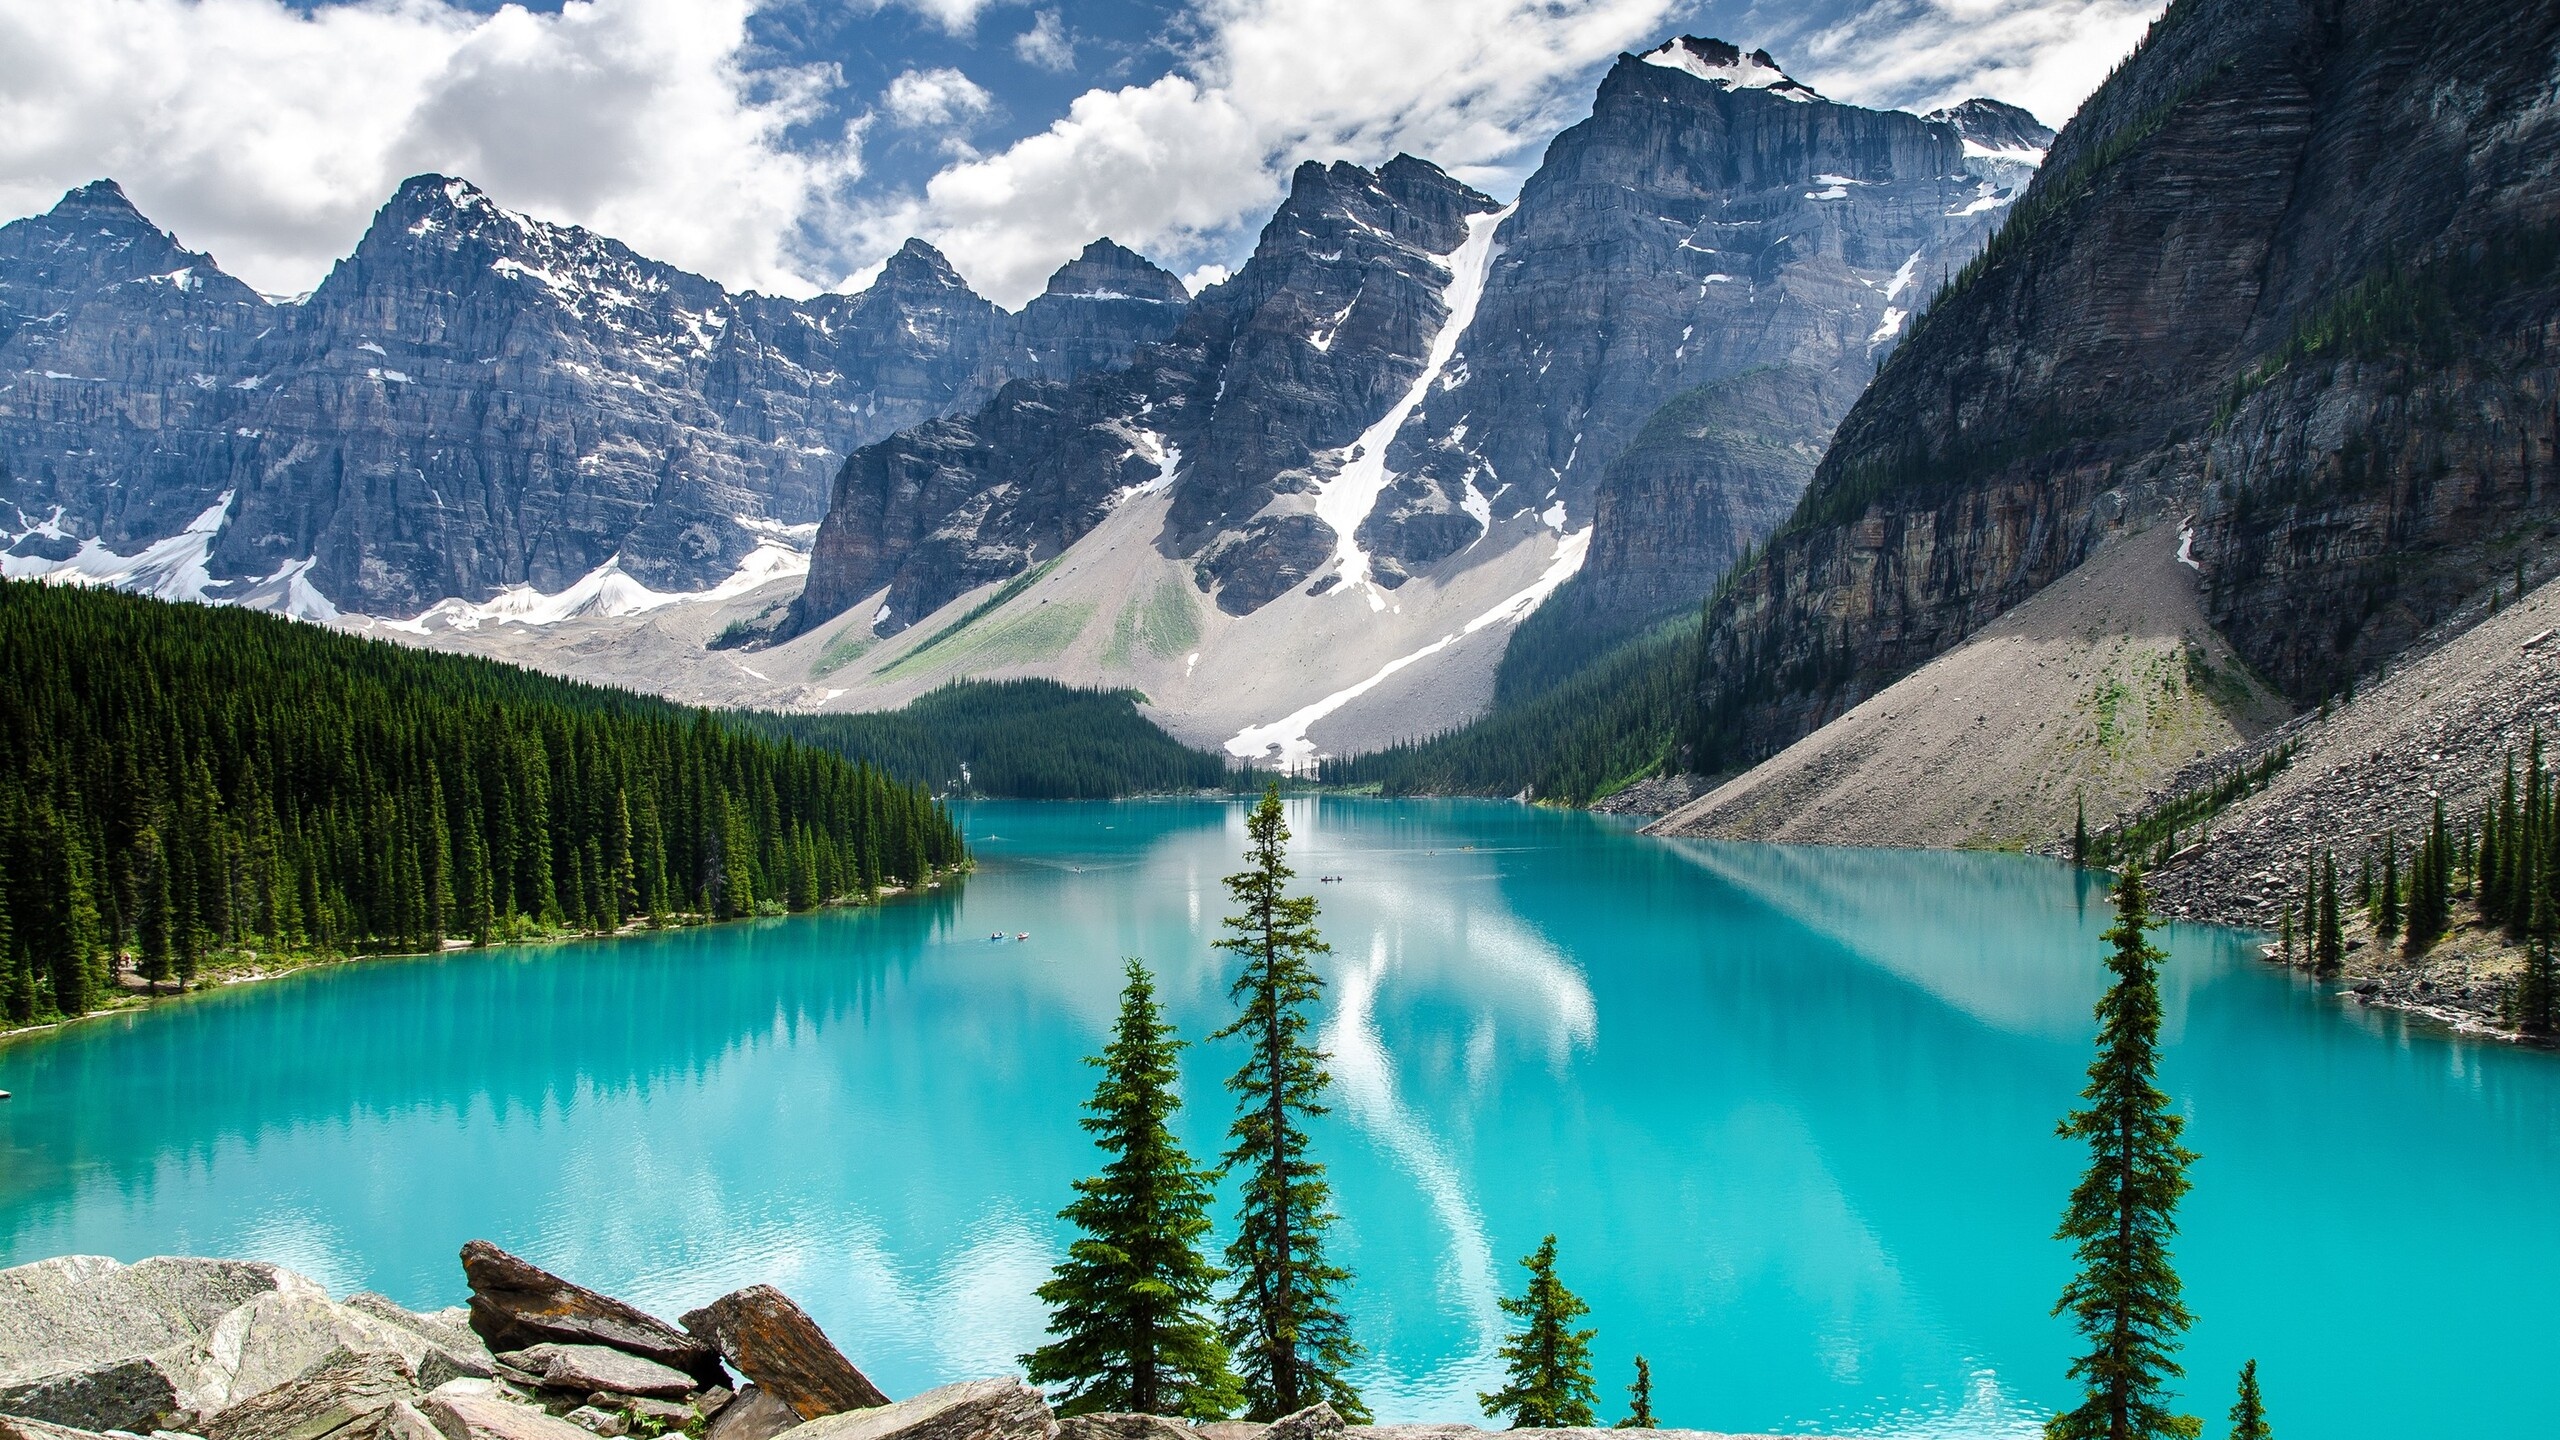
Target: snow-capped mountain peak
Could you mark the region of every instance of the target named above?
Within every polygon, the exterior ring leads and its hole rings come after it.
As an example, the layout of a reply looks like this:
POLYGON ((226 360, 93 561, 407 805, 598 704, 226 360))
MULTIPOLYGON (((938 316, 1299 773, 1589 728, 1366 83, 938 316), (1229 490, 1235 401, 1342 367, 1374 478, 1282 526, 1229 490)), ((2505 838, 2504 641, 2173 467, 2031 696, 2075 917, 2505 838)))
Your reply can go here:
POLYGON ((1637 57, 1645 63, 1686 73, 1726 90, 1758 89, 1799 103, 1822 99, 1813 89, 1785 74, 1765 48, 1743 53, 1738 46, 1721 40, 1681 35, 1637 57))

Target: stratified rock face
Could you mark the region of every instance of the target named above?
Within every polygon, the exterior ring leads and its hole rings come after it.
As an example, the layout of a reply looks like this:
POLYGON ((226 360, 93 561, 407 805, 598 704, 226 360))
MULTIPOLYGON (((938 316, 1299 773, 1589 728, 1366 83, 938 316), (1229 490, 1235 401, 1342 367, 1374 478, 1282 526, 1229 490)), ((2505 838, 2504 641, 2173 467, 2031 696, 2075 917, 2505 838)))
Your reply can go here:
POLYGON ((1040 1394, 1017 1379, 1003 1378, 965 1382, 939 1387, 895 1404, 824 1417, 783 1433, 801 1440, 1056 1440, 1058 1427, 1040 1394))
POLYGON ((1107 238, 1097 240, 1052 276, 1045 291, 1014 317, 1015 341, 1022 353, 1007 366, 1010 374, 1062 380, 1127 361, 1134 340, 1159 340, 1171 335, 1191 297, 1175 276, 1107 238))
POLYGON ((460 1259, 471 1290, 470 1323, 492 1351, 501 1353, 546 1343, 570 1347, 600 1346, 677 1370, 710 1386, 725 1380, 719 1356, 709 1344, 623 1302, 569 1282, 484 1241, 474 1240, 463 1246, 460 1259))
POLYGON ((1706 679, 1687 738, 1693 766, 1719 770, 1766 754, 1963 637, 2071 567, 2127 515, 2194 516, 2189 560, 2204 572, 2209 611, 2251 661, 2300 700, 2405 643, 2430 614, 2497 567, 2497 538, 2553 503, 2555 380, 2549 340, 2560 309, 2560 113, 2547 79, 2560 38, 2560 4, 2180 0, 2067 129, 1977 274, 1937 303, 1843 423, 1791 533, 1731 588, 1708 618, 1706 679))
MULTIPOLYGON (((1473 516, 1550 512, 1577 528, 1603 507, 1595 495, 1612 463, 1670 398, 1760 367, 1783 366, 1817 376, 1821 395, 1855 394, 1928 293, 1977 248, 2027 167, 1997 179, 1968 156, 1976 149, 1956 122, 1833 104, 1784 74, 1767 54, 1682 36, 1640 56, 1625 55, 1602 82, 1591 117, 1555 139, 1497 238, 1499 248, 1473 325, 1415 424, 1400 435, 1389 464, 1398 477, 1362 537, 1409 567, 1434 562, 1482 533, 1473 516)), ((1597 575, 1633 538, 1607 534, 1614 524, 1676 528, 1680 522, 1626 495, 1611 503, 1587 568, 1597 575)), ((1838 421, 1838 400, 1791 407, 1768 439, 1783 448, 1838 421)), ((1730 550, 1701 552, 1683 602, 1705 595, 1730 550)), ((1711 458, 1684 488, 1703 493, 1716 485, 1711 458)))
POLYGON ((1196 559, 1199 583, 1233 613, 1247 612, 1308 577, 1334 555, 1335 531, 1313 513, 1317 491, 1342 468, 1344 452, 1412 387, 1448 315, 1449 258, 1495 203, 1420 160, 1400 156, 1374 173, 1346 163, 1305 165, 1238 276, 1197 296, 1172 339, 1140 351, 1129 366, 1066 384, 1014 383, 978 413, 936 421, 854 453, 840 474, 792 625, 803 630, 885 586, 889 596, 874 626, 890 634, 971 588, 1058 554, 1129 494, 1173 485, 1166 553, 1196 559))
POLYGON ((889 1403, 889 1398, 837 1349, 805 1311, 779 1290, 761 1285, 736 1290, 681 1318, 686 1330, 712 1343, 740 1374, 791 1407, 803 1419, 889 1403))
POLYGON ((1726 568, 1785 521, 1813 475, 1835 427, 1857 397, 1862 376, 1851 367, 1814 368, 1783 364, 1757 367, 1681 394, 1656 411, 1595 486, 1592 549, 1583 571, 1550 602, 1597 636, 1616 632, 1672 610, 1695 605, 1726 568))
POLYGON ((16 505, 5 533, 21 540, 17 554, 44 560, 64 560, 90 535, 125 553, 185 528, 226 486, 239 424, 254 397, 237 383, 253 371, 247 356, 275 322, 275 308, 204 255, 186 250, 136 211, 113 181, 102 180, 69 192, 51 212, 0 227, 0 499, 16 505))
POLYGON ((50 214, 0 228, 0 501, 16 504, 12 574, 66 561, 90 537, 118 556, 170 537, 231 495, 198 573, 179 586, 208 599, 294 574, 342 609, 408 616, 447 596, 476 600, 519 584, 554 593, 608 562, 653 590, 698 589, 733 574, 752 551, 818 519, 837 460, 853 447, 986 397, 1012 375, 1073 376, 1169 334, 1180 316, 1180 283, 1126 250, 1098 248, 1065 269, 1054 292, 1017 317, 976 296, 932 247, 911 240, 866 291, 799 301, 731 292, 603 237, 507 212, 465 181, 422 175, 402 185, 352 255, 305 301, 272 305, 149 225, 107 181, 73 192, 50 214))
MULTIPOLYGON (((1938 277, 1973 253, 2032 162, 1967 158, 2043 133, 2025 113, 1983 102, 1946 121, 1832 104, 1783 74, 1765 54, 1685 37, 1621 61, 1602 85, 1592 118, 1561 135, 1498 229, 1494 202, 1407 156, 1377 170, 1306 164, 1238 276, 1197 296, 1180 332, 1121 371, 1062 388, 1016 387, 976 414, 933 423, 856 453, 840 476, 795 624, 802 629, 887 586, 881 633, 897 630, 965 591, 1057 554, 1137 487, 1169 484, 1173 497, 1161 543, 1230 614, 1249 613, 1289 590, 1364 581, 1388 588, 1462 554, 1502 521, 1578 528, 1593 518, 1598 477, 1666 400, 1752 369, 1788 365, 1818 377, 1805 401, 1772 418, 1778 450, 1827 431, 1938 277)), ((1633 527, 1715 529, 1713 520, 1673 520, 1632 496, 1609 511, 1633 527)), ((1756 536, 1774 509, 1756 493, 1698 503, 1747 514, 1756 536)), ((1695 558, 1683 601, 1704 595, 1729 551, 1695 558)), ((1649 606, 1664 585, 1651 575, 1610 592, 1649 606)), ((1634 536, 1595 540, 1595 560, 1646 546, 1634 536)), ((1684 490, 1718 484, 1709 459, 1684 490)))

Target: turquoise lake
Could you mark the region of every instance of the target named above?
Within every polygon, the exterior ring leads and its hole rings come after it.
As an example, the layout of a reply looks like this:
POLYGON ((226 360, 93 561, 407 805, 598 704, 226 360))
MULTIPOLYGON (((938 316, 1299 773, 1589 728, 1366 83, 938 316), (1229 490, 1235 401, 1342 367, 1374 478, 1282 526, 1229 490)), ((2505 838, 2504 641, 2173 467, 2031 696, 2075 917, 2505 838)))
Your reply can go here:
MULTIPOLYGON (((1338 1087, 1317 1144, 1333 1173, 1365 1391, 1381 1420, 1477 1420, 1518 1258, 1556 1232, 1564 1278, 1592 1304, 1605 1421, 1621 1415, 1632 1354, 1650 1357, 1664 1423, 1704 1428, 1918 1436, 2028 1435, 2066 1397, 2071 1333, 2048 1313, 2070 1258, 2050 1237, 2081 1156, 2052 1133, 2087 1065, 2106 897, 2094 878, 2028 858, 1658 843, 1604 819, 1501 804, 1296 801, 1294 859, 1332 945, 1323 1029, 1338 1087)), ((942 892, 877 908, 632 939, 331 967, 1 1046, 0 1265, 68 1252, 255 1255, 423 1307, 463 1298, 455 1250, 479 1236, 669 1316, 745 1282, 790 1290, 892 1394, 1010 1369, 1044 1327, 1033 1291, 1066 1242, 1055 1214, 1095 1158, 1076 1123, 1129 954, 1154 965, 1172 1017, 1195 1040, 1226 1019, 1228 967, 1210 947, 1243 843, 1240 808, 1208 802, 966 806, 979 873, 942 892)), ((2279 1434, 2332 1437, 2534 1433, 2548 1427, 2547 1362, 2560 1271, 2560 1057, 2471 1042, 2348 1005, 2254 959, 2243 935, 2170 927, 2165 1075, 2201 1154, 2177 1252, 2194 1312, 2185 1403, 2219 1434, 2240 1361, 2256 1356, 2279 1434)), ((1222 1149, 1232 1044, 1199 1044, 1187 1055, 1185 1134, 1199 1156, 1222 1149)))

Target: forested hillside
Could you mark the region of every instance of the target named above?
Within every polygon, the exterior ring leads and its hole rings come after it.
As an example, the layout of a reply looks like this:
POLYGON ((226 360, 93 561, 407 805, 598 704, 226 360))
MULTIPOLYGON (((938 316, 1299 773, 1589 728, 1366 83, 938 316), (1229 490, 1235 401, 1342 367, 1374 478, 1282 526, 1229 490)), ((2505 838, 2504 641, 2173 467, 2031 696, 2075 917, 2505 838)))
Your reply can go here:
POLYGON ((1694 612, 1665 622, 1565 675, 1562 654, 1539 651, 1545 670, 1506 665, 1503 679, 1518 687, 1509 695, 1498 690, 1494 710, 1462 727, 1418 742, 1321 762, 1318 777, 1326 785, 1378 786, 1384 794, 1529 795, 1536 799, 1586 805, 1660 769, 1668 753, 1696 656, 1699 619, 1694 612))
POLYGON ((20 582, 0 587, 0 951, 8 960, 0 998, 13 1021, 84 1012, 128 965, 150 980, 183 980, 218 953, 332 954, 617 927, 633 921, 778 913, 914 882, 965 858, 957 828, 926 792, 829 753, 739 730, 704 713, 475 659, 424 653, 252 613, 20 582))
POLYGON ((1228 787, 1232 777, 1224 758, 1185 746, 1137 712, 1135 692, 1077 688, 1042 679, 955 682, 926 694, 895 712, 814 715, 752 712, 736 717, 745 726, 876 766, 901 780, 922 784, 938 792, 1038 799, 1099 799, 1146 793, 1228 787))

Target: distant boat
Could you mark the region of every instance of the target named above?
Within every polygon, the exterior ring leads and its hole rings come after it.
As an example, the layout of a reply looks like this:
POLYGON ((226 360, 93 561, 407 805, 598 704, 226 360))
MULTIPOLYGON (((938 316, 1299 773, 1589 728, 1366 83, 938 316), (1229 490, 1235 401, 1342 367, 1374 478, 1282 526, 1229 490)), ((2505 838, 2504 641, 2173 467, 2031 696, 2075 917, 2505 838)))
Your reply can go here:
POLYGON ((1004 937, 1001 932, 997 932, 990 935, 990 941, 1002 941, 1004 937))
POLYGON ((1015 937, 1017 941, 1027 941, 1030 937, 1028 932, 1020 932, 1015 937))

